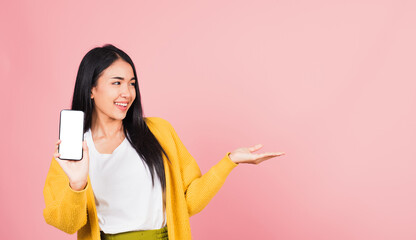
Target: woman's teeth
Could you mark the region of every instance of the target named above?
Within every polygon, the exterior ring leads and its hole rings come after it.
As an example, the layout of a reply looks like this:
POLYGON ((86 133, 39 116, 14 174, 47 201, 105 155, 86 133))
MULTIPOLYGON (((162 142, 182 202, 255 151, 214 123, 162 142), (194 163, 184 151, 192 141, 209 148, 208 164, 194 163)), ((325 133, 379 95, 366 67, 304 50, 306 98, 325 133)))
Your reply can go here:
POLYGON ((126 107, 127 105, 127 103, 116 103, 114 104, 126 107))

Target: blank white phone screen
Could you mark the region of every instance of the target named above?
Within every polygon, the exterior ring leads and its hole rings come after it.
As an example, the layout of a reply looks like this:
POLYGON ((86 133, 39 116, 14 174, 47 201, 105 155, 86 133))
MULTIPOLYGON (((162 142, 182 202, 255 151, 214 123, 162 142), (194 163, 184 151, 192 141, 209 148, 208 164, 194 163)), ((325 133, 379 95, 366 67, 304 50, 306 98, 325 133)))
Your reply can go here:
POLYGON ((73 160, 82 160, 82 143, 83 139, 84 117, 84 112, 76 110, 62 110, 60 114, 60 127, 59 138, 61 142, 59 146, 60 159, 73 160))

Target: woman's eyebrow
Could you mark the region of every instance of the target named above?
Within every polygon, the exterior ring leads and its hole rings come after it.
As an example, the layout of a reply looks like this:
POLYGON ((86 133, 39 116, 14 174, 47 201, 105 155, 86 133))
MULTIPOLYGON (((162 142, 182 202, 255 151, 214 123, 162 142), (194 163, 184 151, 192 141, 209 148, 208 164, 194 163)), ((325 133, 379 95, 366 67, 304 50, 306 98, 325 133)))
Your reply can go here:
MULTIPOLYGON (((115 76, 117 77, 113 77, 109 79, 115 79, 124 80, 124 78, 123 77, 119 77, 115 76)), ((137 80, 135 79, 137 78, 133 77, 129 80, 131 81, 132 80, 137 80)))

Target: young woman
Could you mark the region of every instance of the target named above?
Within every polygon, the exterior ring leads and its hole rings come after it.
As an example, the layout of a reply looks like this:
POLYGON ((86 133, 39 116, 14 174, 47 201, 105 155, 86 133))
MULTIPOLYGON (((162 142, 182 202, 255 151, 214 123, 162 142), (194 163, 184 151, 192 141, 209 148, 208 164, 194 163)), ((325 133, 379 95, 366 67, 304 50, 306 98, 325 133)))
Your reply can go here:
POLYGON ((135 239, 169 239, 184 240, 191 239, 189 217, 201 211, 208 203, 221 187, 230 171, 240 163, 248 163, 257 164, 265 160, 285 154, 272 152, 259 154, 253 153, 261 148, 261 144, 247 148, 240 148, 226 154, 221 160, 202 176, 196 161, 186 149, 172 126, 167 120, 157 117, 144 117, 136 71, 133 62, 126 53, 112 45, 106 45, 91 50, 85 55, 80 64, 76 80, 71 110, 81 110, 85 112, 84 127, 83 159, 79 161, 65 160, 59 159, 58 147, 60 140, 56 142, 55 149, 43 192, 46 206, 43 212, 46 222, 70 234, 77 232, 78 239, 85 240, 112 239, 116 240, 135 239))

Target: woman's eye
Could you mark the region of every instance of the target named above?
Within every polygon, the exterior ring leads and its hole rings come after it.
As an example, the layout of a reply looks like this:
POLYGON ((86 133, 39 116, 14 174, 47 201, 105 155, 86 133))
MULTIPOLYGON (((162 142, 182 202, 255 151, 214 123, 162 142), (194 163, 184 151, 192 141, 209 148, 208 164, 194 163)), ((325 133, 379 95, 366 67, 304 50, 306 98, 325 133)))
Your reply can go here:
MULTIPOLYGON (((120 85, 120 81, 116 81, 116 82, 111 83, 114 85, 120 85)), ((135 82, 134 82, 130 84, 132 85, 130 86, 135 86, 135 82)))

